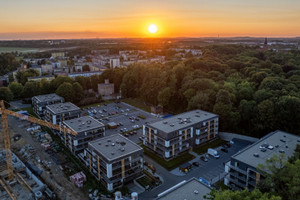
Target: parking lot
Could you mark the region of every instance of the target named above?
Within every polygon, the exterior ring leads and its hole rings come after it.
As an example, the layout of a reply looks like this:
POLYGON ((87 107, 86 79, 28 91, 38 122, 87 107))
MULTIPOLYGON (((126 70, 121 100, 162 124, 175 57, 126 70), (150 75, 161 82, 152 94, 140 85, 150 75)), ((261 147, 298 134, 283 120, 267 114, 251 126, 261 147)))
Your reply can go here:
POLYGON ((211 156, 206 153, 201 155, 193 154, 197 157, 189 162, 192 166, 191 170, 190 171, 186 173, 181 171, 177 168, 171 171, 172 174, 179 176, 189 176, 187 177, 194 176, 200 178, 200 177, 208 181, 208 182, 212 182, 213 179, 218 178, 222 178, 221 176, 224 171, 224 167, 225 163, 229 161, 232 155, 236 153, 240 150, 251 144, 251 142, 243 140, 237 139, 233 139, 233 143, 229 148, 220 146, 214 149, 218 151, 219 157, 220 158, 215 158, 211 156), (206 158, 207 160, 205 161, 201 159, 202 156, 206 158), (227 149, 224 151, 220 150, 222 149, 227 149), (194 164, 197 163, 196 165, 194 164))
POLYGON ((113 122, 118 126, 115 128, 106 128, 106 136, 119 133, 127 137, 134 142, 138 143, 141 142, 140 137, 142 137, 142 128, 144 124, 149 123, 156 122, 162 119, 149 113, 134 107, 122 102, 114 102, 116 103, 105 104, 93 107, 89 107, 82 110, 83 115, 89 115, 93 117, 106 125, 113 122))

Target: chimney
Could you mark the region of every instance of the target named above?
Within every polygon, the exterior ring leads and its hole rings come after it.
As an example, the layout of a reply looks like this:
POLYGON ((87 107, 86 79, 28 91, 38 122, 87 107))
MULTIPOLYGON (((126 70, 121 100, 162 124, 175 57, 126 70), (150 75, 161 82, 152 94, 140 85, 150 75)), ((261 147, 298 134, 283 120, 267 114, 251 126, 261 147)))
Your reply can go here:
POLYGON ((138 200, 138 193, 134 192, 132 192, 131 195, 131 200, 138 200))
POLYGON ((122 197, 122 193, 120 191, 116 191, 115 194, 115 200, 122 200, 123 198, 122 197))
POLYGON ((105 84, 109 84, 109 79, 105 79, 105 84))

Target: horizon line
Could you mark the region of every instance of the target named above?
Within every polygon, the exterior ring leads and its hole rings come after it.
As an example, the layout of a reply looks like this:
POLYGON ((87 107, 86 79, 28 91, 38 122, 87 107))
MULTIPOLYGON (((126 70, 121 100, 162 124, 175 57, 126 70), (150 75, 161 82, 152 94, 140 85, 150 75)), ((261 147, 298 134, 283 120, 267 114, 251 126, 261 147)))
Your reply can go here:
POLYGON ((195 37, 183 36, 179 36, 177 37, 93 37, 75 38, 77 37, 71 38, 46 38, 26 39, 4 39, 0 38, 0 41, 36 41, 41 40, 39 41, 46 40, 103 40, 116 39, 114 40, 123 39, 221 39, 240 38, 247 38, 251 39, 251 38, 255 39, 256 38, 285 39, 291 39, 295 38, 296 39, 300 39, 300 36, 253 36, 203 36, 195 37))

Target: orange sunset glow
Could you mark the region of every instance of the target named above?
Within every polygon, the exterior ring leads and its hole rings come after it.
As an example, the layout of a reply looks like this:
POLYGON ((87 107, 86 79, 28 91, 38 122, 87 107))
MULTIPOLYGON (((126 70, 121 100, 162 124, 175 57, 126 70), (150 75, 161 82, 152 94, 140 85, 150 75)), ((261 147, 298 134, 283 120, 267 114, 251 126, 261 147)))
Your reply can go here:
POLYGON ((53 38, 95 38, 138 37, 212 37, 247 36, 293 37, 299 35, 300 31, 300 2, 295 0, 289 0, 285 2, 278 0, 268 1, 224 0, 206 1, 201 0, 173 1, 139 1, 135 0, 127 1, 116 0, 107 2, 94 0, 80 1, 70 1, 72 0, 60 1, 17 0, 13 1, 5 1, 1 2, 0 22, 0 39, 11 39, 22 38, 26 39, 53 38), (150 34, 148 28, 150 24, 156 24, 158 31, 154 34, 150 34))

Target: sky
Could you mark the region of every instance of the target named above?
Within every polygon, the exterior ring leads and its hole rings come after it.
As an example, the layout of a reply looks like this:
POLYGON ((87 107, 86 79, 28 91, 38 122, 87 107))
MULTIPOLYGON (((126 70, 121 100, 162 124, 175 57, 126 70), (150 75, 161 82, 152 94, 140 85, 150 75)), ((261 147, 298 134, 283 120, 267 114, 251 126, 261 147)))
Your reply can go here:
POLYGON ((0 39, 39 39, 102 38, 134 38, 157 37, 219 37, 249 36, 258 37, 296 37, 300 36, 300 0, 108 0, 0 0, 0 39), (158 28, 158 32, 154 34, 150 34, 146 28, 151 24, 156 24, 158 28))

